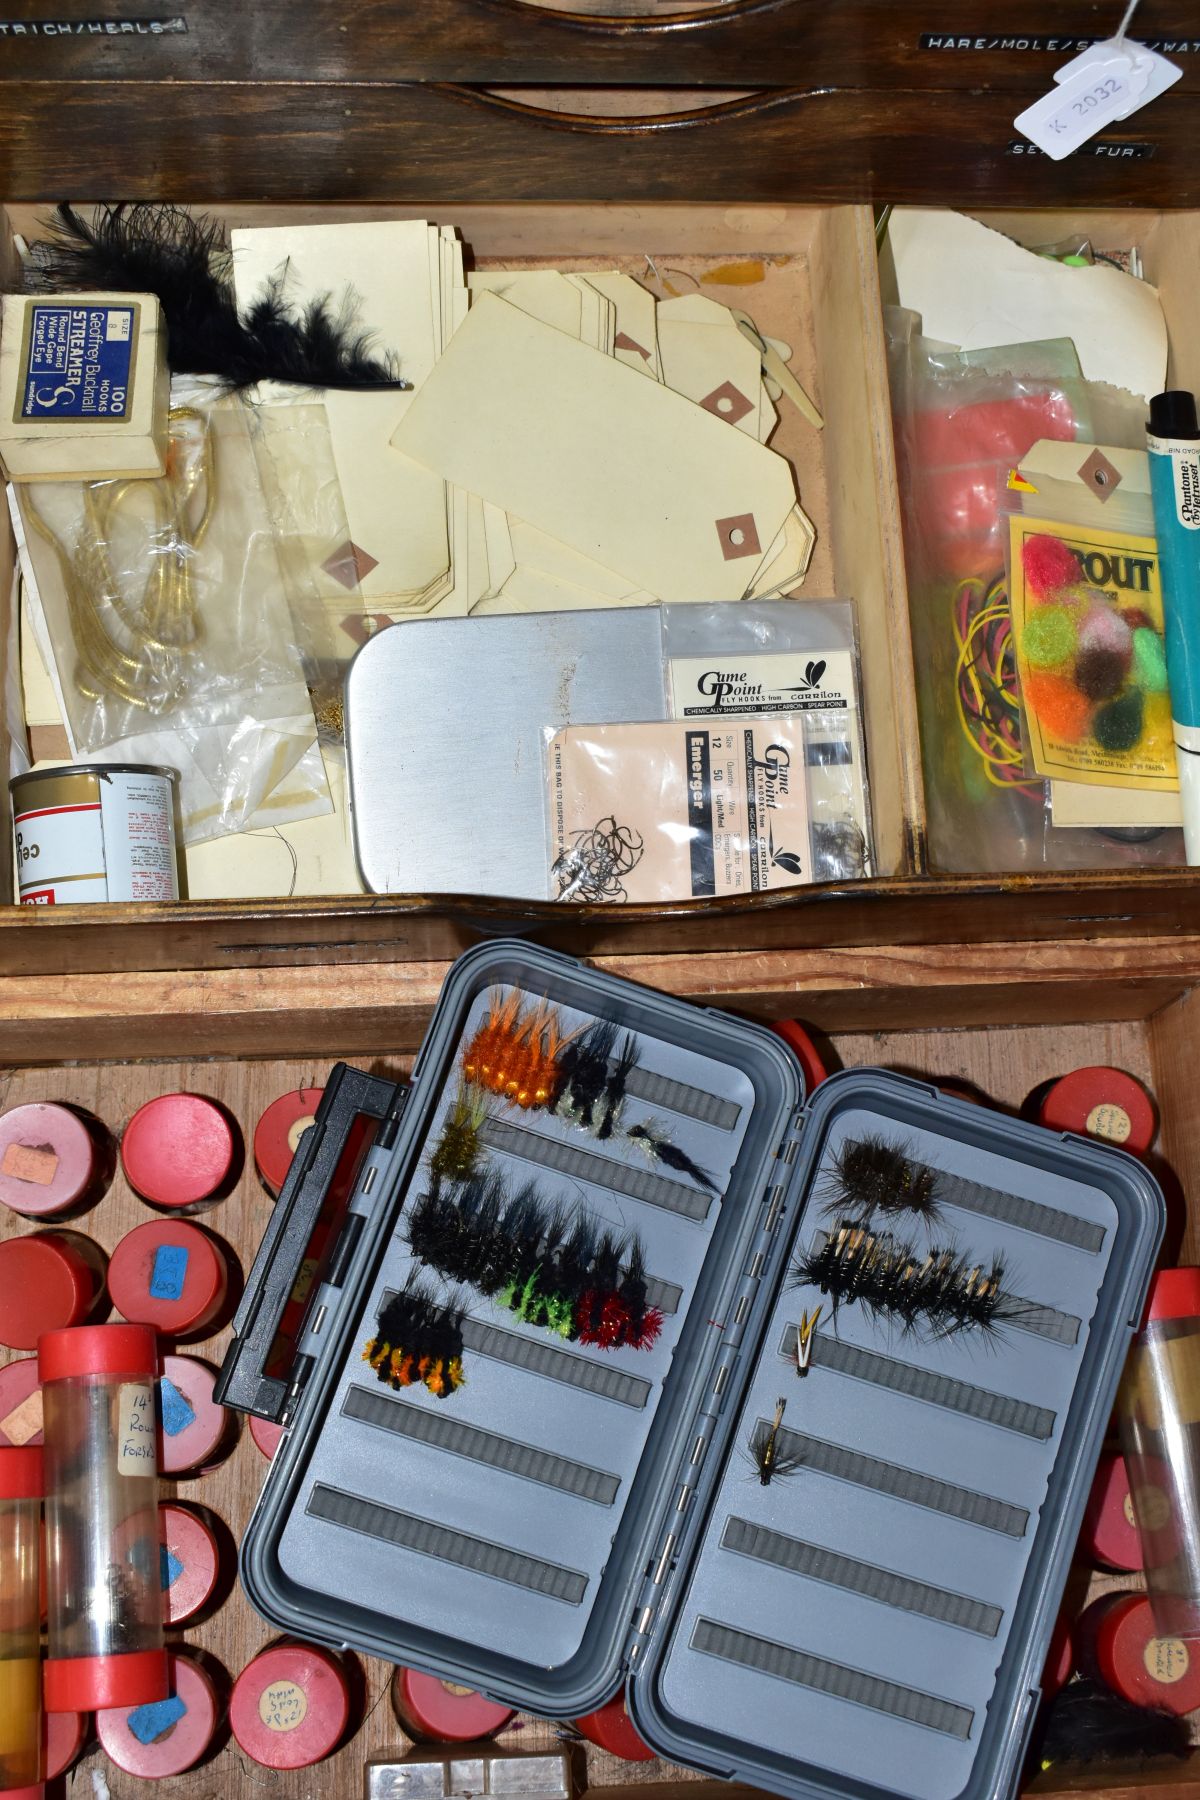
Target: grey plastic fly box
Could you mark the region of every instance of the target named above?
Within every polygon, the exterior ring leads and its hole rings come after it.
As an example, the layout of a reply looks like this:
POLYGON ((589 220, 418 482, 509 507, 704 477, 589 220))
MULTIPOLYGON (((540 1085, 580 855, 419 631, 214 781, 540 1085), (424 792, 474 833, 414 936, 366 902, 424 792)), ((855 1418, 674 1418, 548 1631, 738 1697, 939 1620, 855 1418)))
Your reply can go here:
POLYGON ((417 1667, 551 1719, 582 1716, 627 1683, 630 1714, 649 1745, 675 1761, 792 1796, 994 1797, 1015 1784, 1038 1704, 1040 1675, 1090 1480, 1164 1225, 1163 1197, 1144 1167, 1120 1152, 1034 1127, 877 1068, 838 1073, 805 1099, 798 1065, 763 1027, 623 982, 536 946, 500 941, 466 953, 449 974, 407 1089, 339 1065, 299 1150, 249 1279, 217 1393, 230 1404, 287 1426, 242 1547, 242 1585, 265 1618, 296 1635, 417 1667), (472 1152, 503 1193, 530 1183, 561 1225, 581 1216, 644 1254, 644 1299, 662 1325, 650 1347, 603 1348, 524 1316, 518 1296, 448 1283, 421 1267, 407 1234, 452 1121, 461 1125, 464 1065, 509 999, 511 1021, 556 1022, 540 1048, 615 1024, 621 1092, 607 1119, 474 1091, 472 1152), (462 1385, 448 1396, 382 1379, 371 1361, 382 1313, 412 1278, 461 1305, 462 1385), (857 1145, 898 1156, 920 1190, 912 1213, 869 1217, 840 1190, 857 1145), (885 1265, 903 1297, 933 1268, 973 1300, 990 1293, 990 1320, 900 1317, 870 1286, 885 1265), (840 1268, 836 1293, 819 1287, 822 1252, 840 1268))

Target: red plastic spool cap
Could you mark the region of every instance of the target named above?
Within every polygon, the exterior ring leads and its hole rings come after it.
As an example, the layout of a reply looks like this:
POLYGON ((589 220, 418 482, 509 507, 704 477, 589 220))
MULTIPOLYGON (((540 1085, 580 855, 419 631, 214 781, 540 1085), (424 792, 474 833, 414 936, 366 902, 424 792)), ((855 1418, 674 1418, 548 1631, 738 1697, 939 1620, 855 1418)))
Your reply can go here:
POLYGON ((1074 1664, 1074 1650, 1069 1621, 1064 1615, 1060 1615, 1054 1628, 1042 1678, 1042 1688, 1045 1696, 1049 1697, 1060 1691, 1070 1678, 1074 1664))
POLYGON ((271 1769, 300 1768, 319 1762, 333 1751, 346 1729, 349 1713, 349 1690, 344 1672, 332 1654, 311 1646, 287 1642, 267 1649, 246 1666, 234 1685, 229 1712, 230 1725, 239 1745, 250 1758, 271 1769))
POLYGON ((1137 1526, 1126 1466, 1122 1455, 1108 1452, 1100 1458, 1084 1518, 1079 1547, 1090 1560, 1101 1566, 1125 1572, 1141 1570, 1144 1565, 1144 1554, 1137 1526))
POLYGON ((1096 1673, 1113 1690, 1135 1705, 1160 1708, 1180 1716, 1200 1707, 1200 1643, 1160 1635, 1149 1601, 1143 1595, 1123 1595, 1098 1601, 1082 1615, 1079 1626, 1081 1636, 1087 1631, 1090 1646, 1088 1654, 1096 1673))
POLYGON ((162 1648, 97 1656, 45 1660, 43 1694, 47 1711, 96 1711, 116 1707, 132 1707, 161 1700, 168 1696, 168 1654, 162 1648))
POLYGON ((10 1789, 0 1790, 0 1800, 44 1800, 45 1792, 45 1786, 43 1782, 36 1785, 10 1789))
POLYGON ((642 1761, 653 1759, 655 1753, 643 1742, 630 1721, 625 1705, 623 1694, 619 1694, 600 1709, 575 1721, 577 1727, 583 1736, 601 1748, 625 1760, 642 1761))
POLYGON ((42 1396, 38 1376, 38 1360, 36 1355, 16 1360, 0 1368, 0 1446, 41 1445, 43 1424, 42 1396))
POLYGON ((1157 1131, 1157 1116, 1154 1102, 1144 1086, 1121 1070, 1099 1066, 1079 1068, 1054 1083, 1041 1101, 1040 1122, 1051 1129, 1074 1132, 1112 1143, 1138 1156, 1151 1148, 1157 1131))
POLYGON ((50 1782, 65 1773, 81 1754, 87 1737, 87 1716, 78 1711, 43 1712, 43 1726, 45 1749, 45 1779, 50 1782))
POLYGON ((41 1500, 45 1494, 43 1452, 38 1446, 10 1447, 0 1447, 0 1501, 41 1500))
POLYGON ((180 1774, 191 1768, 208 1750, 219 1718, 219 1706, 213 1682, 199 1662, 185 1651, 167 1651, 170 1693, 165 1699, 133 1708, 120 1707, 96 1712, 96 1733, 102 1749, 117 1767, 134 1776, 156 1780, 180 1774))
POLYGON ((19 1214, 32 1217, 50 1216, 73 1208, 85 1200, 98 1175, 96 1144, 83 1120, 68 1107, 52 1103, 31 1103, 15 1107, 0 1117, 0 1199, 19 1214))
POLYGON ((221 1310, 227 1294, 229 1273, 226 1257, 214 1239, 199 1226, 177 1219, 154 1220, 133 1228, 116 1246, 109 1265, 108 1286, 113 1305, 123 1318, 152 1326, 165 1336, 202 1335, 221 1310))
POLYGON ((228 1412, 213 1400, 215 1372, 197 1358, 169 1355, 163 1357, 163 1371, 159 1386, 161 1427, 160 1444, 160 1475, 176 1475, 203 1467, 215 1457, 228 1427, 228 1412))
POLYGON ((233 1130, 226 1114, 217 1104, 199 1095, 174 1092, 149 1101, 136 1112, 126 1128, 121 1141, 121 1159, 127 1181, 142 1198, 154 1205, 172 1209, 193 1206, 211 1199, 229 1178, 235 1153, 233 1130))
POLYGON ((803 1027, 795 1020, 785 1019, 771 1022, 773 1031, 785 1041, 802 1066, 806 1096, 827 1077, 827 1071, 810 1037, 803 1027))
POLYGON ((253 1150, 258 1171, 268 1189, 277 1197, 283 1186, 292 1160, 304 1131, 311 1125, 324 1092, 323 1088, 302 1088, 282 1095, 268 1106, 259 1119, 254 1135, 253 1150))
POLYGON ((157 1342, 154 1331, 142 1325, 116 1324, 78 1327, 45 1333, 38 1339, 38 1368, 41 1383, 92 1375, 154 1378, 158 1364, 157 1342))
POLYGON ((284 1428, 277 1424, 251 1415, 249 1419, 250 1434, 255 1445, 263 1456, 271 1461, 283 1435, 284 1428))
POLYGON ((201 1515, 182 1502, 160 1502, 160 1570, 164 1623, 173 1628, 189 1620, 205 1606, 216 1587, 220 1566, 219 1545, 213 1532, 201 1515))
POLYGON ((93 1309, 103 1285, 104 1253, 79 1233, 51 1231, 12 1239, 0 1244, 0 1343, 12 1349, 34 1350, 41 1333, 79 1325, 93 1309))
POLYGON ((1147 1322, 1172 1320, 1195 1317, 1200 1320, 1200 1267, 1194 1266, 1162 1269, 1155 1277, 1150 1290, 1145 1317, 1147 1322))
POLYGON ((514 1710, 493 1702, 466 1686, 403 1668, 397 1668, 392 1683, 392 1702, 398 1721, 410 1735, 420 1741, 443 1742, 466 1742, 493 1736, 505 1727, 515 1715, 514 1710))

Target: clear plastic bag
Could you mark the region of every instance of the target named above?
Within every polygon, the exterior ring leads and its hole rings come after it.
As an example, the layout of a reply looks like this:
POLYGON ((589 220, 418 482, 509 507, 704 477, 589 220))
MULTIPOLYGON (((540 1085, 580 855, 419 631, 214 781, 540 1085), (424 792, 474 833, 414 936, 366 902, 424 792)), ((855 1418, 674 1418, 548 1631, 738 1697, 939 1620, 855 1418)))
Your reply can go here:
POLYGON ((256 825, 281 823, 329 811, 331 803, 275 546, 241 402, 204 391, 173 407, 168 473, 160 480, 33 484, 9 492, 33 611, 40 616, 39 637, 50 653, 72 757, 164 764, 179 771, 182 836, 189 844, 256 825))
POLYGON ((663 647, 673 714, 678 719, 713 711, 729 717, 794 713, 803 716, 812 881, 824 882, 860 878, 872 874, 873 862, 855 609, 851 601, 784 600, 730 604, 695 604, 663 607, 663 647))
POLYGON ((1019 696, 1005 576, 1010 472, 1040 438, 1144 446, 1144 409, 1130 395, 1082 380, 1070 340, 1012 346, 964 354, 922 338, 915 313, 888 307, 885 317, 907 567, 931 861, 936 869, 951 872, 1005 872, 1050 867, 1067 869, 1181 860, 1180 834, 1164 831, 1138 842, 1107 831, 1056 828, 1048 822, 1046 783, 1025 773, 1019 696))

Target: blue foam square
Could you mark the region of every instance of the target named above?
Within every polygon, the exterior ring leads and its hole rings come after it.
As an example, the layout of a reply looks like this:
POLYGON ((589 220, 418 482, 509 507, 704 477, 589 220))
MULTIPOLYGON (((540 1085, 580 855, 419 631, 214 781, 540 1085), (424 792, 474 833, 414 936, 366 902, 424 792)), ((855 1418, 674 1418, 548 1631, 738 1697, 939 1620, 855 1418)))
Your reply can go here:
POLYGON ((196 1414, 189 1401, 169 1379, 163 1377, 160 1383, 163 1430, 168 1437, 177 1436, 195 1421, 196 1414))
POLYGON ((169 1589, 183 1571, 184 1566, 181 1560, 177 1557, 164 1545, 160 1545, 160 1586, 163 1591, 169 1589))
POLYGON ((187 1708, 186 1703, 176 1695, 158 1702, 145 1704, 127 1714, 127 1724, 132 1734, 144 1745, 149 1745, 162 1736, 186 1714, 187 1708))
POLYGON ((185 1246, 163 1244, 155 1250, 148 1292, 152 1298, 177 1301, 183 1296, 189 1253, 185 1246))

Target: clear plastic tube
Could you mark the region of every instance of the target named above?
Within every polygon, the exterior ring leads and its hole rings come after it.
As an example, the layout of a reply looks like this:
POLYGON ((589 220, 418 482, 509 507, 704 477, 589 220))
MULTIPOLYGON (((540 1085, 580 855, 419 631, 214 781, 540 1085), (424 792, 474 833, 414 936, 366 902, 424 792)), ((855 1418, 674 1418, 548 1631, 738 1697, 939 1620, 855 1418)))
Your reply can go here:
POLYGON ((167 1696, 167 1668, 163 1645, 157 1497, 157 1444, 154 1397, 156 1351, 153 1331, 137 1326, 104 1326, 49 1333, 39 1340, 45 1433, 48 1635, 46 1702, 52 1711, 144 1704, 167 1696))
POLYGON ((42 1458, 39 1449, 0 1449, 0 1791, 35 1788, 42 1778, 42 1746, 39 1573, 40 1564, 42 1458))
POLYGON ((1163 1270, 1155 1280, 1143 1329, 1135 1341, 1121 1389, 1119 1415, 1122 1445, 1143 1555, 1147 1588, 1158 1630, 1165 1637, 1200 1640, 1200 1267, 1163 1270))

